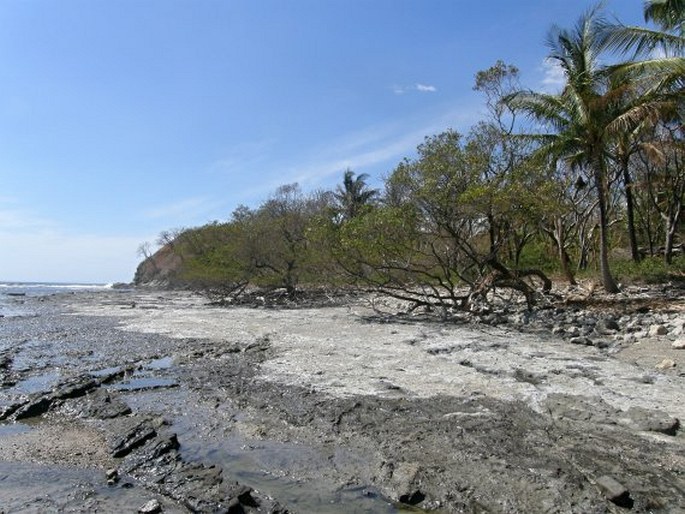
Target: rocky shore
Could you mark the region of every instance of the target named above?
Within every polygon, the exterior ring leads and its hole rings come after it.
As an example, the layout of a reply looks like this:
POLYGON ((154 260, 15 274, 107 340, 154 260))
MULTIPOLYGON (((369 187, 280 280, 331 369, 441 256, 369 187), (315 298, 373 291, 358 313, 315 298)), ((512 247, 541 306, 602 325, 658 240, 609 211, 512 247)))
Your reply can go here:
POLYGON ((685 436, 680 423, 685 417, 685 294, 676 285, 632 288, 612 298, 587 290, 558 292, 533 311, 505 298, 476 312, 444 319, 385 299, 356 299, 339 306, 296 308, 215 307, 193 293, 126 290, 20 299, 25 314, 0 318, 0 511, 11 512, 248 512, 373 513, 413 511, 511 513, 685 512, 685 436))

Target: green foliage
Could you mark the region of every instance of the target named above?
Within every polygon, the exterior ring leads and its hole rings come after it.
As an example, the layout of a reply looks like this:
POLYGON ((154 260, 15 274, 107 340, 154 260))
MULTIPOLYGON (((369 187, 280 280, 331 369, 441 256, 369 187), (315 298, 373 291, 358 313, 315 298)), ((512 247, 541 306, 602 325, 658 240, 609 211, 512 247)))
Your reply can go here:
POLYGON ((464 136, 452 130, 426 137, 418 147, 416 158, 401 161, 385 180, 383 194, 368 187, 368 175, 347 170, 335 190, 304 193, 296 183, 283 186, 256 208, 239 207, 228 221, 164 234, 161 238, 167 255, 171 247, 179 264, 174 280, 195 287, 232 293, 248 286, 285 289, 292 297, 302 285, 368 285, 406 299, 429 298, 432 303, 450 307, 464 300, 455 293, 463 285, 481 293, 494 284, 496 275, 529 298, 529 292, 516 280, 533 267, 574 281, 574 271, 599 270, 606 290, 616 291, 608 258, 621 280, 664 280, 683 276, 683 256, 668 265, 653 257, 638 263, 617 259, 628 242, 635 257, 639 244, 651 253, 676 247, 683 240, 682 215, 685 210, 685 147, 682 130, 684 64, 681 1, 647 1, 645 14, 668 32, 644 31, 629 27, 608 27, 598 8, 588 11, 571 30, 554 29, 549 36, 550 58, 563 70, 567 83, 558 95, 520 90, 517 68, 501 61, 476 75, 475 90, 483 94, 488 115, 464 136), (623 51, 653 48, 658 42, 676 57, 604 67, 606 44, 623 51), (526 113, 549 133, 519 134, 518 112, 526 113), (622 227, 630 237, 617 233, 622 227))
POLYGON ((526 246, 521 255, 519 262, 519 268, 536 268, 550 274, 558 273, 559 265, 557 255, 547 242, 539 238, 537 238, 526 246))
POLYGON ((673 259, 672 264, 665 264, 663 257, 647 257, 639 262, 635 262, 631 260, 620 260, 614 261, 614 268, 619 279, 626 282, 637 283, 661 283, 669 281, 685 281, 685 256, 681 255, 673 259))

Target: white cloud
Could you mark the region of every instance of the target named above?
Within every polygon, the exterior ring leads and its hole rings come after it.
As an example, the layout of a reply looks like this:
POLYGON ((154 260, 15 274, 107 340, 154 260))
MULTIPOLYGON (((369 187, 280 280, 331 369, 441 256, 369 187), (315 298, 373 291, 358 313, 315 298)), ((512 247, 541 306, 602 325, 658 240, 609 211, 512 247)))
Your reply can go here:
POLYGON ((420 83, 410 86, 393 85, 392 90, 397 95, 402 95, 406 93, 411 92, 417 91, 423 93, 430 93, 437 92, 437 88, 434 86, 420 83))
POLYGON ((416 90, 420 92, 434 92, 438 91, 436 87, 431 85, 417 84, 416 86, 416 90))
POLYGON ((563 69, 559 64, 547 58, 543 60, 541 68, 543 72, 542 89, 550 93, 555 93, 560 91, 566 82, 566 77, 563 69))

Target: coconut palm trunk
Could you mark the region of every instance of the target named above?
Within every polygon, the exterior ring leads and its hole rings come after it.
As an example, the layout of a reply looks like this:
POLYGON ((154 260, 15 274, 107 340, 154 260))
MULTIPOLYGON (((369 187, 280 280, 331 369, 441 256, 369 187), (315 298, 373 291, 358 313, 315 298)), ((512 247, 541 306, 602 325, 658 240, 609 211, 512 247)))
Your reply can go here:
POLYGON ((616 293, 620 291, 614 279, 610 270, 609 259, 609 234, 607 180, 604 161, 600 157, 595 163, 593 175, 598 198, 599 224, 600 234, 599 255, 601 279, 604 289, 609 293, 616 293))

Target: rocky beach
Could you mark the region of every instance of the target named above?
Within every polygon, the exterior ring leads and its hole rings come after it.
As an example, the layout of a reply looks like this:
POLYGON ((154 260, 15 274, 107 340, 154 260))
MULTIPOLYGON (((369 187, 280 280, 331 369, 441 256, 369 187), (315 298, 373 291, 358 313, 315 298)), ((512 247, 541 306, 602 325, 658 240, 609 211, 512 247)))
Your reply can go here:
POLYGON ((381 298, 351 298, 305 307, 215 306, 194 293, 147 290, 118 290, 12 298, 13 308, 0 322, 0 512, 186 512, 357 513, 410 512, 526 513, 685 513, 685 436, 680 424, 685 417, 685 301, 678 285, 631 287, 612 297, 580 291, 551 298, 532 311, 513 302, 446 319, 381 298))

